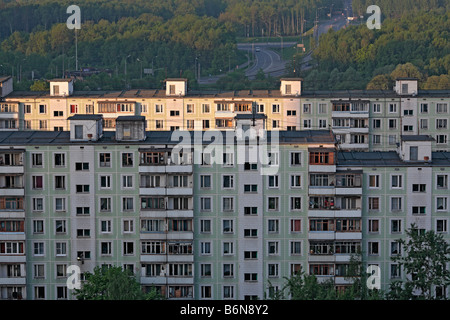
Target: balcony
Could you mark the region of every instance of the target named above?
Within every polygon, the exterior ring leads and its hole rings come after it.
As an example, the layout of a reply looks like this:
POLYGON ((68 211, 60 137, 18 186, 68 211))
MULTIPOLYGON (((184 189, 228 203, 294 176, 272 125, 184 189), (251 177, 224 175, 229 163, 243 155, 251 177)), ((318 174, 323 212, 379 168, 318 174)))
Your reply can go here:
POLYGON ((361 196, 362 194, 362 187, 336 187, 335 190, 335 194, 338 195, 350 195, 348 196, 355 195, 355 196, 357 195, 361 196))
POLYGON ((308 234, 308 239, 311 240, 335 240, 335 232, 333 231, 309 231, 308 234))
POLYGON ((331 254, 327 255, 317 255, 309 254, 308 257, 308 262, 335 262, 335 255, 331 254))
POLYGON ((336 240, 362 240, 362 232, 341 232, 337 231, 335 237, 336 240))

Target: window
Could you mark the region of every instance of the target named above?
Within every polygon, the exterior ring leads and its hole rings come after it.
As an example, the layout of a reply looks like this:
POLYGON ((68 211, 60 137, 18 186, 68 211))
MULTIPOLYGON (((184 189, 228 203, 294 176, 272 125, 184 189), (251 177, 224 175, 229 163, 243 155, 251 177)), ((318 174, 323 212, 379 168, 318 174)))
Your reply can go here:
POLYGON ((90 207, 76 207, 76 214, 79 215, 90 215, 90 207))
POLYGON ((400 255, 401 253, 401 246, 399 242, 397 241, 392 241, 391 244, 391 255, 400 255))
POLYGON ((394 188, 402 188, 402 175, 392 175, 391 178, 391 187, 394 188))
POLYGON ((301 219, 293 219, 291 220, 290 221, 290 232, 292 233, 296 233, 301 232, 301 219))
POLYGON ((300 166, 301 164, 301 152, 291 152, 290 155, 290 165, 293 166, 300 166))
POLYGON ((426 214, 426 207, 424 206, 413 206, 412 209, 412 214, 426 214))
POLYGON ((76 185, 76 192, 79 193, 89 193, 90 187, 89 185, 76 185))
MULTIPOLYGON (((56 242, 55 244, 55 248, 56 256, 66 256, 67 252, 67 243, 65 242, 56 242)), ((65 273, 65 270, 63 270, 63 273, 65 273)))
POLYGON ((110 242, 101 242, 100 245, 100 252, 102 256, 107 255, 111 255, 112 253, 112 243, 110 242))
POLYGON ((223 154, 223 166, 233 166, 234 164, 234 153, 230 152, 226 152, 224 153, 223 154))
POLYGON ((127 220, 123 220, 122 229, 123 232, 126 233, 133 233, 134 231, 134 220, 132 219, 125 219, 127 220))
POLYGON ((132 188, 133 186, 133 176, 127 175, 126 176, 122 176, 122 188, 132 188))
POLYGON ((301 210, 301 197, 291 197, 290 200, 290 210, 292 211, 301 210))
POLYGON ((209 175, 201 175, 200 178, 200 188, 206 189, 207 188, 211 188, 211 176, 209 175))
POLYGON ((268 251, 268 255, 278 255, 279 253, 279 242, 275 241, 269 241, 267 245, 268 251))
POLYGON ((395 119, 388 119, 388 125, 389 129, 396 129, 397 127, 397 120, 395 119))
POLYGON ((90 229, 77 229, 77 237, 80 238, 90 238, 90 229))
POLYGON ((391 220, 391 233, 401 233, 402 231, 402 227, 401 220, 395 219, 397 220, 391 220))
POLYGON ((63 153, 55 153, 54 156, 54 166, 57 167, 64 167, 65 165, 65 154, 63 153))
POLYGON ((373 129, 380 129, 381 127, 381 119, 373 119, 373 129))
POLYGON ((409 132, 413 131, 413 126, 411 125, 404 125, 403 131, 408 132, 409 132))
POLYGON ((255 184, 245 184, 244 187, 244 193, 256 193, 257 191, 257 185, 255 184))
POLYGON ((100 198, 100 211, 105 212, 110 212, 111 210, 111 198, 100 198))
POLYGON ((223 264, 223 277, 234 277, 234 266, 235 265, 226 263, 227 264, 223 264))
POLYGON ((412 191, 415 192, 426 192, 426 184, 413 184, 412 187, 412 191))
POLYGON ((102 167, 111 167, 111 153, 100 153, 99 156, 99 166, 102 167))
POLYGON ((318 106, 318 113, 321 114, 326 114, 327 112, 327 104, 325 103, 319 103, 318 106))
POLYGON ((280 128, 280 120, 273 120, 272 123, 272 128, 277 129, 275 128, 280 128))
POLYGON ((307 103, 303 104, 303 113, 311 113, 311 105, 310 103, 307 103))
POLYGON ((155 104, 155 113, 163 113, 163 105, 159 104, 155 104))
POLYGON ((223 220, 222 225, 222 229, 223 233, 232 233, 234 232, 233 227, 233 220, 223 220))
POLYGON ((402 198, 400 197, 392 197, 391 200, 391 211, 401 211, 402 209, 402 198))
POLYGON ((43 176, 32 176, 32 188, 35 189, 43 189, 43 176))
POLYGON ((234 176, 232 175, 224 175, 223 178, 223 183, 222 188, 226 189, 230 189, 234 188, 234 176))
POLYGON ((35 256, 40 255, 44 255, 44 242, 36 242, 34 243, 33 244, 33 253, 35 256))
POLYGON ((443 135, 436 135, 436 143, 439 144, 447 144, 448 138, 449 137, 445 134, 441 134, 443 135))
POLYGON ((379 188, 380 186, 380 176, 378 175, 369 175, 369 188, 379 188))
POLYGON ((279 211, 279 198, 277 197, 268 197, 268 210, 271 211, 279 211))
POLYGON ((312 124, 311 119, 306 119, 303 121, 303 125, 304 129, 307 129, 312 127, 312 124))
POLYGON ((200 251, 202 255, 210 255, 211 253, 211 243, 209 242, 201 242, 200 245, 200 251))
POLYGON ((89 169, 89 163, 87 162, 76 162, 75 165, 75 170, 78 171, 88 171, 89 169))
POLYGON ((65 200, 67 199, 63 198, 55 198, 55 211, 65 211, 66 209, 65 200))
POLYGON ((230 197, 226 197, 222 198, 222 210, 225 212, 230 212, 234 210, 234 198, 230 197))
POLYGON ((447 129, 447 119, 436 119, 436 129, 447 129))
POLYGON ((33 223, 33 233, 35 234, 39 234, 44 233, 44 221, 42 220, 34 220, 33 223))
POLYGON ((211 277, 212 271, 212 269, 211 264, 201 264, 200 267, 200 273, 201 277, 211 277))
POLYGON ((287 110, 287 116, 296 116, 296 110, 287 110))
POLYGON ((301 175, 291 175, 291 185, 290 183, 291 188, 300 188, 301 186, 301 175))
POLYGON ((107 175, 109 176, 100 176, 100 188, 111 188, 111 176, 107 175))
POLYGON ((389 113, 396 113, 397 111, 397 104, 394 103, 390 103, 389 106, 389 113))
POLYGON ((203 233, 211 233, 211 220, 206 220, 202 219, 201 221, 200 219, 200 232, 203 233))
POLYGON ((268 233, 279 233, 279 220, 275 219, 269 219, 267 223, 268 229, 268 233))
POLYGON ((428 129, 428 119, 420 119, 420 129, 428 129))
POLYGON ((130 197, 126 197, 122 198, 122 210, 125 211, 130 211, 134 210, 134 198, 130 197))
POLYGON ((158 129, 163 129, 164 127, 164 121, 162 120, 155 120, 155 128, 158 129))
POLYGON ((208 104, 202 104, 202 113, 210 113, 210 105, 208 104))
POLYGON ((259 208, 255 207, 244 207, 244 215, 257 215, 257 209, 259 208))
POLYGON ((436 200, 436 206, 437 210, 447 211, 447 197, 437 197, 436 200))
POLYGON ((379 242, 368 242, 368 247, 369 255, 379 255, 379 242))
POLYGON ((42 167, 43 165, 43 155, 40 153, 32 153, 31 158, 32 156, 32 167, 42 167))
POLYGON ((438 219, 436 222, 436 232, 443 233, 447 233, 447 220, 445 219, 438 219))
POLYGON ((132 167, 133 165, 133 153, 122 153, 122 167, 132 167))
POLYGON ((448 175, 437 175, 437 189, 448 189, 448 175))
POLYGON ((327 120, 325 119, 319 119, 318 122, 318 127, 321 128, 327 128, 327 120))
POLYGON ((290 254, 293 255, 301 255, 301 241, 291 241, 290 244, 290 254))
POLYGON ((170 116, 179 116, 180 114, 179 110, 171 110, 170 112, 170 116))
POLYGON ((421 103, 420 106, 420 112, 423 113, 428 113, 428 103, 421 103))
POLYGON ((186 113, 194 113, 194 104, 186 104, 186 113))
POLYGON ((126 255, 133 255, 134 253, 134 242, 123 242, 123 254, 126 255))
POLYGON ((247 171, 253 171, 257 170, 257 163, 253 163, 245 162, 244 165, 244 170, 247 171))
POLYGON ((374 103, 373 106, 373 113, 381 113, 381 104, 379 103, 374 103))
POLYGON ((279 176, 277 175, 270 175, 272 176, 268 176, 268 187, 271 188, 278 188, 279 186, 279 176))
POLYGON ((447 113, 448 111, 447 103, 437 103, 436 106, 436 113, 447 113))
POLYGON ((257 259, 257 251, 244 251, 244 259, 248 260, 251 259, 257 259))
POLYGON ((43 198, 33 198, 33 211, 43 211, 43 198))
POLYGON ((258 234, 258 230, 256 229, 244 229, 244 237, 257 237, 258 234))
POLYGON ((211 198, 207 197, 204 197, 200 198, 201 211, 211 211, 211 198))
POLYGON ((272 113, 280 113, 280 105, 278 104, 273 104, 272 107, 272 113))
MULTIPOLYGON (((332 152, 310 152, 309 155, 309 164, 312 165, 330 165, 334 164, 334 153, 332 152)), ((292 157, 291 159, 291 165, 292 163, 292 157)))
POLYGON ((379 220, 377 219, 369 219, 368 222, 368 231, 371 233, 378 233, 380 231, 379 226, 379 220))
POLYGON ((39 113, 41 114, 45 114, 46 112, 46 105, 41 105, 43 104, 39 105, 39 113))

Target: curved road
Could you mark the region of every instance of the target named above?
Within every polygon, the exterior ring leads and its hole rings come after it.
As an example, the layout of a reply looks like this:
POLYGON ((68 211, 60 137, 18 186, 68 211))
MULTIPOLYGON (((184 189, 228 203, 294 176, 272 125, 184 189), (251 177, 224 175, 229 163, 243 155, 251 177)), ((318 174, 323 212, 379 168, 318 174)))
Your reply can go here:
MULTIPOLYGON (((245 72, 245 75, 250 79, 254 79, 259 70, 262 69, 265 74, 277 77, 285 74, 285 68, 287 61, 282 60, 280 54, 271 49, 274 48, 281 48, 290 47, 296 45, 296 42, 284 42, 281 47, 282 39, 280 39, 280 42, 264 43, 238 43, 236 47, 240 50, 244 50, 251 54, 252 52, 255 59, 250 65, 245 72)), ((328 32, 331 27, 336 31, 346 26, 348 22, 346 15, 337 15, 328 20, 319 21, 318 28, 318 35, 328 32)), ((222 74, 220 75, 210 76, 206 78, 199 79, 197 83, 204 84, 209 84, 214 83, 226 74, 222 74)), ((309 62, 312 60, 311 51, 304 56, 302 69, 306 70, 312 67, 309 62)), ((345 0, 345 10, 347 15, 351 15, 351 0, 345 0)), ((245 63, 238 68, 244 68, 248 66, 248 63, 245 63)))

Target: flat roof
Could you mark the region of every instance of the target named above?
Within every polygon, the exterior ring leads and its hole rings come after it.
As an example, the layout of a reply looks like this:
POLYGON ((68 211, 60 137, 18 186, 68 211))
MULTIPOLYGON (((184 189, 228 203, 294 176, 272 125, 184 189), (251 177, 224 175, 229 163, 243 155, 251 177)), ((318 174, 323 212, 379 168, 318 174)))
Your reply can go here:
MULTIPOLYGON (((57 144, 61 145, 78 144, 122 144, 120 143, 141 145, 150 144, 159 145, 172 144, 178 144, 181 140, 172 140, 173 131, 146 131, 146 137, 145 141, 115 141, 115 131, 103 131, 102 137, 95 141, 70 141, 70 131, 39 131, 31 130, 29 131, 0 131, 0 146, 4 145, 8 146, 23 145, 42 145, 57 144)), ((280 144, 289 144, 293 143, 304 144, 312 143, 335 144, 335 137, 329 130, 304 130, 302 131, 267 131, 267 143, 276 142, 271 140, 278 135, 278 140, 280 144)), ((183 131, 191 136, 192 141, 197 138, 198 133, 194 131, 183 131)), ((223 137, 226 137, 228 131, 217 131, 222 133, 223 137)), ((204 144, 210 144, 210 138, 205 138, 204 144)), ((201 131, 201 138, 205 134, 210 131, 201 131)), ((226 138, 222 139, 226 144, 226 138)))
POLYGON ((368 152, 346 151, 342 151, 338 153, 337 166, 354 167, 400 167, 411 166, 418 167, 441 166, 446 166, 450 167, 450 152, 432 152, 432 162, 410 161, 403 161, 396 151, 376 151, 368 152))
POLYGON ((70 120, 102 120, 103 118, 104 117, 100 114, 78 114, 71 116, 66 119, 70 120))
POLYGON ((428 135, 401 135, 401 140, 404 141, 435 141, 435 139, 428 135))
POLYGON ((145 116, 118 116, 116 119, 116 121, 145 121, 145 116))

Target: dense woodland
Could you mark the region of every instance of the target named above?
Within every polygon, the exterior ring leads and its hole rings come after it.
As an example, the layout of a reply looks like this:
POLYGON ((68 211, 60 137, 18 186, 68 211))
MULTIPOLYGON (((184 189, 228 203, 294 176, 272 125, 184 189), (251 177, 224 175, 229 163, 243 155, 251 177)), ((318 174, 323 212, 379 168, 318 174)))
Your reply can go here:
POLYGON ((365 23, 344 29, 336 32, 332 30, 322 36, 314 55, 318 66, 310 72, 303 74, 307 88, 312 89, 366 89, 387 89, 392 87, 393 75, 420 77, 422 89, 450 89, 450 12, 442 8, 437 10, 404 13, 400 18, 389 18, 382 21, 382 28, 378 30, 371 30, 366 27, 365 23), (391 75, 398 65, 405 65, 407 71, 391 75))
MULTIPOLYGON (((77 32, 78 46, 78 66, 108 69, 110 74, 104 73, 76 83, 76 89, 121 89, 129 87, 161 87, 163 78, 182 76, 188 78, 190 88, 199 88, 195 80, 199 71, 202 77, 227 71, 248 60, 244 52, 236 50, 237 37, 259 37, 299 35, 311 28, 316 16, 323 20, 331 10, 340 11, 344 0, 127 0, 79 0, 83 28, 77 32), (154 76, 143 74, 143 69, 154 68, 154 76)), ((400 64, 411 63, 423 79, 423 88, 447 88, 450 61, 449 34, 449 0, 352 0, 355 14, 364 14, 364 8, 374 3, 381 7, 383 17, 382 30, 369 30, 362 19, 360 26, 352 26, 338 32, 331 31, 322 36, 314 53, 314 69, 308 72, 300 72, 301 55, 294 56, 287 69, 289 75, 305 77, 307 89, 358 89, 390 86, 394 69, 400 64)), ((30 78, 43 79, 63 76, 65 70, 75 70, 75 31, 66 28, 66 8, 73 3, 68 0, 0 0, 0 74, 13 74, 16 80, 15 89, 28 90, 33 83, 30 78)), ((242 72, 236 71, 218 81, 217 88, 223 89, 256 88, 276 88, 277 81, 259 74, 257 81, 249 82, 242 72)), ((38 83, 31 88, 37 90, 42 88, 38 83)))

